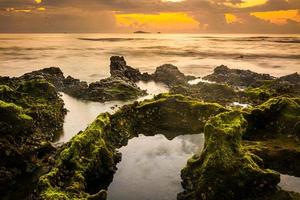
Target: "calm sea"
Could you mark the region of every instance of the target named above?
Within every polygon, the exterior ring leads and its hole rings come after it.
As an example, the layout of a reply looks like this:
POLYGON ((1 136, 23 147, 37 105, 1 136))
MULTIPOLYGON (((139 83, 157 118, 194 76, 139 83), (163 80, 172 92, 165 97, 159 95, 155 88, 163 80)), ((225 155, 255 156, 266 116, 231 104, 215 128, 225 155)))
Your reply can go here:
POLYGON ((295 72, 300 72, 300 35, 220 35, 180 34, 0 34, 0 75, 17 76, 33 70, 51 66, 56 66, 61 67, 65 74, 91 82, 109 76, 109 58, 113 55, 121 55, 125 56, 128 64, 139 69, 143 72, 153 72, 157 66, 167 63, 171 63, 179 67, 184 73, 202 76, 211 73, 214 67, 223 64, 227 65, 232 68, 248 69, 263 73, 269 73, 275 76, 280 76, 295 72))

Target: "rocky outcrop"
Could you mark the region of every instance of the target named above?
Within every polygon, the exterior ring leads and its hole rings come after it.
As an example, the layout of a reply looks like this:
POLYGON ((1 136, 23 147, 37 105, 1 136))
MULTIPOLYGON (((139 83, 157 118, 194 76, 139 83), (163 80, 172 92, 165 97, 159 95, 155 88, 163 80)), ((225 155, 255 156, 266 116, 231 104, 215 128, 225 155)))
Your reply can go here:
POLYGON ((110 64, 110 73, 112 77, 116 76, 122 78, 126 78, 131 81, 134 82, 136 82, 145 79, 138 69, 133 68, 130 66, 128 66, 123 56, 112 56, 110 59, 111 63, 110 64))
POLYGON ((243 97, 242 92, 238 91, 237 91, 232 87, 228 85, 223 84, 211 83, 205 83, 201 82, 195 85, 177 85, 175 86, 170 89, 170 93, 176 94, 180 94, 191 97, 196 98, 203 101, 210 102, 214 102, 218 103, 222 105, 228 105, 232 103, 233 102, 247 102, 246 98, 243 97))
POLYGON ((204 149, 200 155, 195 155, 188 161, 187 165, 182 171, 183 186, 185 191, 179 194, 178 199, 211 199, 243 199, 254 198, 271 191, 276 191, 276 186, 280 180, 279 173, 263 168, 263 162, 260 158, 246 150, 242 146, 242 139, 247 127, 247 122, 241 113, 237 112, 227 112, 218 115, 207 122, 205 126, 205 145, 204 149))
POLYGON ((109 114, 102 114, 84 131, 80 133, 76 136, 67 144, 63 148, 56 158, 56 163, 50 172, 41 177, 39 181, 38 188, 39 192, 36 199, 43 199, 47 200, 52 199, 98 199, 96 200, 106 199, 107 195, 106 190, 108 185, 111 181, 116 168, 116 164, 121 158, 109 141, 105 139, 106 129, 110 122, 109 114))
POLYGON ((226 83, 233 86, 238 86, 247 87, 251 85, 257 81, 266 80, 272 80, 275 78, 267 74, 260 74, 253 72, 249 70, 229 69, 227 66, 222 65, 220 66, 215 68, 213 74, 206 76, 203 79, 216 82, 219 83, 226 83))
POLYGON ((262 104, 254 108, 250 113, 245 116, 249 124, 247 131, 244 137, 247 139, 252 139, 257 138, 261 139, 266 138, 275 138, 281 135, 288 136, 295 136, 295 137, 299 135, 297 127, 300 120, 300 98, 291 98, 279 97, 277 98, 273 98, 262 104))
POLYGON ((43 199, 106 199, 106 191, 109 184, 116 169, 116 165, 120 160, 120 154, 117 153, 116 149, 126 145, 129 139, 137 136, 141 133, 148 135, 154 135, 160 133, 165 135, 169 138, 173 138, 181 134, 189 134, 202 132, 205 123, 210 117, 226 110, 225 108, 216 104, 198 102, 180 95, 159 95, 154 99, 125 106, 113 115, 107 114, 101 114, 97 118, 85 131, 79 133, 68 143, 62 147, 61 151, 57 156, 55 165, 48 173, 41 177, 38 186, 38 190, 37 197, 43 199))
POLYGON ((186 76, 181 72, 179 70, 176 66, 169 64, 164 64, 164 65, 157 67, 155 72, 156 73, 152 74, 152 78, 154 81, 161 82, 171 87, 174 86, 179 85, 183 85, 187 84, 188 81, 193 79, 196 77, 190 76, 186 76))
POLYGON ((287 98, 283 97, 279 98, 274 98, 253 109, 250 113, 244 114, 249 124, 246 134, 243 136, 250 151, 260 156, 264 160, 265 166, 280 172, 281 173, 296 176, 300 176, 300 171, 298 167, 300 163, 300 148, 299 139, 300 133, 298 128, 300 121, 300 98, 287 98))
POLYGON ((126 100, 137 99, 138 97, 146 95, 146 91, 141 90, 134 82, 146 77, 146 75, 140 74, 138 70, 134 69, 127 65, 123 57, 111 57, 111 77, 95 82, 89 84, 85 81, 81 81, 70 76, 65 78, 62 71, 58 68, 54 67, 46 68, 26 74, 17 79, 25 80, 29 80, 37 77, 41 77, 53 84, 58 91, 64 92, 70 95, 80 99, 94 101, 102 102, 116 100, 126 100))
POLYGON ((29 80, 11 79, 8 78, 6 83, 7 85, 0 85, 0 155, 1 159, 0 166, 0 193, 4 196, 9 193, 11 189, 18 190, 17 184, 24 176, 29 177, 33 174, 37 173, 40 167, 46 165, 49 157, 55 149, 50 143, 57 134, 61 132, 66 111, 63 107, 64 103, 59 97, 55 89, 52 84, 48 83, 45 79, 39 78, 29 80))

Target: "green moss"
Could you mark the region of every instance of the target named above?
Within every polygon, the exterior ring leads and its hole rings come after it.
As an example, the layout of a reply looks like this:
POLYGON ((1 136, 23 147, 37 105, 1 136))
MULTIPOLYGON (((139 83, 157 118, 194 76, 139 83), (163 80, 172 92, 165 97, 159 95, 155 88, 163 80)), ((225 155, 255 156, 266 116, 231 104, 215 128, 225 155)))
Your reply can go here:
MULTIPOLYGON (((33 78, 28 81, 21 78, 11 78, 6 77, 4 82, 9 85, 0 85, 0 132, 1 138, 0 143, 1 161, 0 165, 1 171, 1 175, 8 178, 2 179, 3 191, 8 191, 15 190, 14 184, 21 180, 18 176, 25 176, 33 177, 30 173, 36 172, 39 167, 43 165, 47 165, 48 157, 54 151, 54 147, 51 146, 49 142, 54 138, 56 132, 60 132, 62 127, 65 113, 63 101, 59 97, 54 87, 43 79, 39 78, 33 78)), ((15 194, 18 196, 22 194, 15 194)))
POLYGON ((272 95, 271 92, 266 89, 260 88, 254 88, 250 87, 248 88, 244 91, 246 95, 247 96, 251 99, 257 101, 261 100, 262 101, 269 99, 271 96, 272 95))
POLYGON ((279 174, 267 169, 262 168, 262 160, 242 147, 242 137, 245 132, 247 126, 247 122, 239 112, 234 111, 220 114, 208 121, 205 127, 205 145, 204 149, 200 155, 195 155, 189 160, 187 165, 182 171, 183 184, 185 191, 179 195, 179 199, 242 199, 250 196, 254 196, 276 188, 276 186, 279 182, 279 174))
POLYGON ((110 122, 110 116, 108 113, 99 115, 95 121, 84 131, 75 136, 63 149, 58 156, 55 167, 47 174, 41 177, 39 182, 40 194, 43 199, 49 199, 54 198, 58 195, 67 199, 82 199, 93 198, 89 193, 93 194, 96 193, 102 189, 107 189, 102 185, 106 185, 110 180, 105 180, 105 177, 112 176, 115 170, 115 164, 116 151, 108 142, 103 139, 105 128, 110 122), (95 183, 99 181, 96 190, 89 188, 91 183, 95 183))
POLYGON ((177 85, 171 88, 170 93, 175 94, 180 94, 188 96, 202 100, 208 102, 215 102, 224 105, 226 105, 239 100, 239 93, 232 87, 228 85, 224 84, 208 83, 203 83, 201 82, 196 85, 177 85))
POLYGON ((298 135, 296 127, 300 120, 300 102, 299 98, 295 98, 277 97, 278 98, 273 98, 262 104, 253 109, 250 113, 245 115, 245 116, 249 123, 249 127, 245 136, 246 139, 257 138, 276 137, 279 135, 287 135, 285 136, 294 135, 298 135))

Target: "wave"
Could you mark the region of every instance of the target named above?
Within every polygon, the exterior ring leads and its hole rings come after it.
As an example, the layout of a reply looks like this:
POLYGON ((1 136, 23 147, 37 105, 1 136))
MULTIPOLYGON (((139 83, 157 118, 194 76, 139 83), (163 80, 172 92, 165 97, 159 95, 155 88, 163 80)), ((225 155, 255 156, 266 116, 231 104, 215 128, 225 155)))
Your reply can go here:
POLYGON ((300 54, 290 54, 260 53, 262 54, 254 53, 240 53, 232 52, 234 53, 215 51, 216 52, 210 51, 212 52, 206 51, 201 51, 193 49, 178 49, 162 47, 154 48, 149 48, 145 49, 145 47, 140 47, 142 48, 132 49, 120 49, 117 51, 111 51, 105 52, 110 55, 117 54, 118 54, 134 56, 147 56, 151 54, 155 56, 167 56, 190 57, 195 57, 199 59, 207 58, 211 58, 234 59, 246 59, 244 60, 256 59, 260 58, 261 59, 300 59, 300 54))
POLYGON ((96 41, 111 42, 115 42, 130 41, 148 40, 150 39, 142 38, 78 38, 79 40, 92 41, 96 41))
POLYGON ((21 47, 17 47, 13 46, 14 47, 0 47, 0 51, 11 51, 9 50, 14 51, 32 51, 41 50, 39 51, 46 50, 56 50, 61 48, 57 47, 44 47, 46 48, 42 47, 34 48, 21 47))
POLYGON ((210 38, 209 40, 213 41, 222 42, 265 42, 282 43, 300 43, 300 38, 298 37, 273 37, 261 36, 259 37, 250 37, 232 38, 219 38, 221 37, 210 38))

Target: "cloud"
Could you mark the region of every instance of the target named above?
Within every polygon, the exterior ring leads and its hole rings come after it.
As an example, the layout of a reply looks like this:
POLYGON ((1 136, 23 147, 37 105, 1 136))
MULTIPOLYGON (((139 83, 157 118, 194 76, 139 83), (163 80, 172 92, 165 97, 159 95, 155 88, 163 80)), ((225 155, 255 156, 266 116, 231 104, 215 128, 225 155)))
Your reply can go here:
POLYGON ((111 32, 133 31, 138 27, 155 31, 163 29, 168 32, 222 32, 280 33, 300 33, 298 21, 286 14, 284 18, 285 23, 277 24, 270 20, 266 20, 260 17, 250 14, 284 10, 300 10, 300 0, 188 0, 181 1, 143 0, 58 0, 0 0, 0 19, 1 23, 0 32, 35 32, 33 31, 52 32, 111 32), (175 24, 158 24, 159 18, 163 21, 165 20, 165 13, 169 13, 170 19, 173 22, 184 18, 185 17, 177 18, 176 13, 183 13, 188 19, 182 30, 172 29, 175 24), (131 23, 125 27, 119 23, 121 15, 135 16, 141 19, 131 19, 137 21, 137 24, 131 23), (146 16, 154 16, 155 23, 150 20, 143 23, 139 22, 146 16), (199 28, 187 28, 192 26, 194 20, 197 20, 199 28), (31 10, 31 12, 12 12, 12 10, 31 10), (32 23, 33 21, 37 23, 36 27, 32 23), (45 22, 52 25, 43 25, 45 22), (231 18, 231 22, 227 23, 229 18, 231 18), (183 30, 188 29, 188 31, 183 30))

